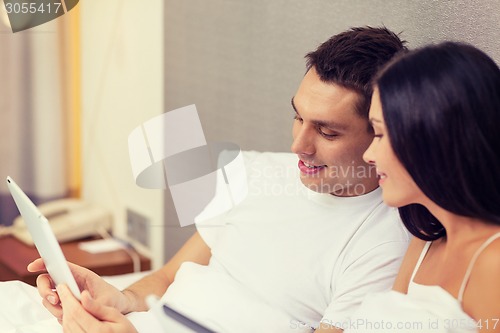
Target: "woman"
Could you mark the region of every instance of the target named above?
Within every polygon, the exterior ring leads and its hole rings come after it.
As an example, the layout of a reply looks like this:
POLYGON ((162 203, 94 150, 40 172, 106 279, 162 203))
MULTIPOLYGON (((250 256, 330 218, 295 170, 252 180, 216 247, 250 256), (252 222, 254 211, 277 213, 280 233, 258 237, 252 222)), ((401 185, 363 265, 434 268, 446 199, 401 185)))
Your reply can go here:
POLYGON ((391 293, 369 296, 346 331, 449 332, 500 332, 500 72, 498 66, 486 54, 471 46, 459 43, 448 42, 416 50, 394 60, 377 76, 370 112, 370 118, 376 136, 364 156, 366 162, 376 165, 385 203, 399 208, 404 224, 415 237, 410 245, 391 293))

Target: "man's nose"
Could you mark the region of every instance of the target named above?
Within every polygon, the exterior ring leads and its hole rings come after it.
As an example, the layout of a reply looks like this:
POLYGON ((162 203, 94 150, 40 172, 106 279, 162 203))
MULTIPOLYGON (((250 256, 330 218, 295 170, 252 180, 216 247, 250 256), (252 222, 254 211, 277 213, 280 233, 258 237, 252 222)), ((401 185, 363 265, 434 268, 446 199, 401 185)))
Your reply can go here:
POLYGON ((300 155, 301 154, 307 155, 311 155, 315 153, 315 147, 313 135, 310 129, 303 125, 295 133, 293 142, 291 147, 291 151, 296 154, 300 155))

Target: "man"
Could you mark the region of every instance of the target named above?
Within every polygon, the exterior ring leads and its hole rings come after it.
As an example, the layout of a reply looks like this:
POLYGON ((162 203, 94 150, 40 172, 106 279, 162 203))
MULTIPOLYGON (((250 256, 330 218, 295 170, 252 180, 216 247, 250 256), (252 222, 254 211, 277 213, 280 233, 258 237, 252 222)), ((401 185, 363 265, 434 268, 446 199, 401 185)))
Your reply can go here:
MULTIPOLYGON (((247 199, 227 214, 215 219, 220 228, 206 228, 201 224, 196 232, 164 267, 120 292, 88 270, 72 265, 72 270, 83 292, 81 304, 72 297, 65 286, 59 286, 56 293, 52 291, 52 283, 48 275, 41 275, 36 282, 44 304, 61 321, 66 331, 98 331, 134 332, 136 328, 121 314, 147 310, 144 298, 149 294, 164 295, 165 301, 181 311, 218 331, 229 332, 277 332, 292 331, 339 332, 367 293, 390 288, 407 245, 408 235, 401 225, 396 211, 383 205, 376 172, 362 160, 362 155, 372 140, 373 133, 367 119, 372 90, 371 79, 379 67, 391 59, 394 54, 405 50, 404 43, 393 33, 384 28, 363 27, 349 30, 333 37, 307 56, 307 72, 291 102, 295 116, 292 150, 297 156, 290 164, 297 163, 301 181, 304 186, 294 187, 299 177, 293 174, 280 177, 265 177, 265 183, 257 185, 260 190, 270 186, 297 190, 276 195, 262 190, 259 195, 249 194, 247 199)), ((249 172, 261 173, 273 162, 273 153, 264 153, 255 157, 249 166, 249 172)), ((43 262, 37 260, 27 268, 32 271, 43 270, 43 262)))

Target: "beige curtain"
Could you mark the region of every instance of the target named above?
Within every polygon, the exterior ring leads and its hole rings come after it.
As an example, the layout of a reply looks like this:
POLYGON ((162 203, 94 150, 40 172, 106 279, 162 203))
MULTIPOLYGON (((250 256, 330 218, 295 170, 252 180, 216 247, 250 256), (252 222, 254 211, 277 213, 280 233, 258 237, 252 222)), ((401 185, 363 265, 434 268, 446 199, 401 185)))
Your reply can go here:
POLYGON ((0 20, 0 224, 9 225, 18 213, 3 180, 9 175, 20 185, 36 204, 63 197, 79 197, 81 184, 80 139, 80 112, 81 108, 80 91, 80 51, 79 10, 78 6, 72 11, 57 19, 37 27, 13 34, 6 22, 0 20))

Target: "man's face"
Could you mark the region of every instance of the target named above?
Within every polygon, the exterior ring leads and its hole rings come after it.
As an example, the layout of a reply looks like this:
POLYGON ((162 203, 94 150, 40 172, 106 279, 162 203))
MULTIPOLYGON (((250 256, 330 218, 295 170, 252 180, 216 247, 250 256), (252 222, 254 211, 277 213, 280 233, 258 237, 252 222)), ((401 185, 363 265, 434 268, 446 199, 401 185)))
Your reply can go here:
POLYGON ((315 69, 311 68, 305 76, 292 100, 292 105, 296 115, 293 127, 293 142, 291 149, 299 158, 300 177, 304 185, 317 192, 333 194, 339 196, 357 196, 374 190, 377 186, 377 176, 374 168, 363 161, 362 155, 373 139, 373 135, 369 130, 368 120, 358 115, 355 108, 360 97, 358 93, 352 90, 344 88, 338 85, 321 81, 315 69))

